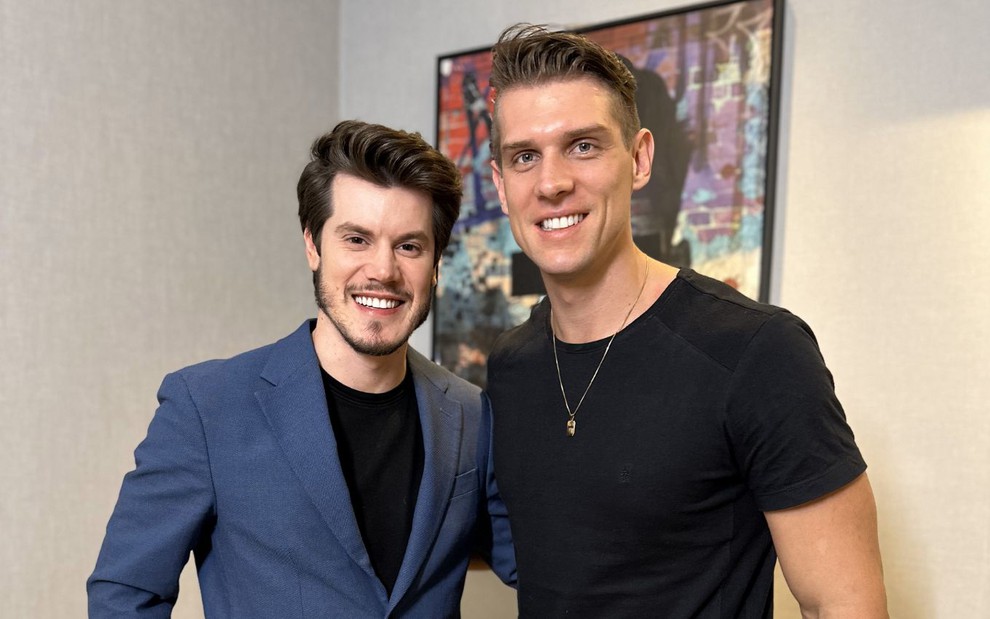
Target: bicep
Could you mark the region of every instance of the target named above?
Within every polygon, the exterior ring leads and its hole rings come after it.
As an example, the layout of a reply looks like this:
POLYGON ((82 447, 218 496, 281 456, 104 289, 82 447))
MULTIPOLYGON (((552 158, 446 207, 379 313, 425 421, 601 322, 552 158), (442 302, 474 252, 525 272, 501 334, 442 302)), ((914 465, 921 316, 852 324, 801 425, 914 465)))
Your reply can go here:
POLYGON ((764 512, 786 581, 806 616, 814 617, 827 610, 827 617, 886 617, 886 603, 878 538, 875 500, 867 477, 864 473, 845 486, 816 500, 791 508, 764 512))

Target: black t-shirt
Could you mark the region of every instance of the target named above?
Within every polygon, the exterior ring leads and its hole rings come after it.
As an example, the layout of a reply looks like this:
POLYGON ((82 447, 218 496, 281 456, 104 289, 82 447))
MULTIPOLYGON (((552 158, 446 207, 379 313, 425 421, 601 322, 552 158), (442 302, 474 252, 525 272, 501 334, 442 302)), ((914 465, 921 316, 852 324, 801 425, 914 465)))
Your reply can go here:
MULTIPOLYGON (((494 412, 494 458, 500 491, 508 509, 518 564, 520 616, 524 618, 771 617, 773 572, 776 557, 763 511, 791 507, 825 495, 855 479, 865 468, 809 327, 787 311, 754 302, 721 283, 685 269, 647 312, 618 334, 576 417, 576 436, 566 436, 567 415, 560 393, 548 325, 549 303, 545 298, 526 323, 500 337, 490 358, 488 384, 494 412)), ((558 343, 560 369, 572 409, 587 386, 608 342, 574 345, 558 343)))
POLYGON ((402 563, 409 536, 424 463, 424 448, 413 382, 408 370, 405 380, 393 390, 380 394, 370 394, 351 389, 323 371, 323 377, 330 415, 341 466, 359 528, 373 568, 390 595, 402 563))

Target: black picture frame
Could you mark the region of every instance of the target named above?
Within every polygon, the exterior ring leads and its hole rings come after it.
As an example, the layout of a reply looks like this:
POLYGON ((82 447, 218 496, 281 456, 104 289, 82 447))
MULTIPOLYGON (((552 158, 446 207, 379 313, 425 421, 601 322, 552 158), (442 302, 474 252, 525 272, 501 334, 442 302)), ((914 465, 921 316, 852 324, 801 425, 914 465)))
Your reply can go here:
MULTIPOLYGON (((575 29, 623 56, 638 79, 637 101, 642 123, 655 134, 656 148, 651 182, 633 196, 633 232, 637 245, 650 256, 676 266, 685 266, 724 281, 751 297, 766 302, 769 296, 783 36, 784 0, 735 0, 710 2, 575 29)), ((461 213, 444 256, 434 302, 433 359, 476 385, 485 386, 485 361, 498 334, 523 322, 544 292, 538 270, 516 246, 490 176, 488 142, 492 120, 488 76, 491 65, 490 45, 437 57, 436 146, 462 170, 465 192, 461 213)))

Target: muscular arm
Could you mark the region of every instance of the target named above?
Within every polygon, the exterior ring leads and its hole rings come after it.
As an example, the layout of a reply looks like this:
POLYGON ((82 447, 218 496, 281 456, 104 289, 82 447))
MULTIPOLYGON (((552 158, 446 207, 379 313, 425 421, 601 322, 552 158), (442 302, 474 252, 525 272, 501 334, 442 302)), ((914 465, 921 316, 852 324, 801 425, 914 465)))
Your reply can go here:
POLYGON ((802 616, 806 618, 830 619, 861 618, 868 619, 888 617, 877 531, 877 522, 875 501, 867 475, 862 474, 852 482, 821 498, 793 508, 764 512, 786 581, 801 607, 802 616))

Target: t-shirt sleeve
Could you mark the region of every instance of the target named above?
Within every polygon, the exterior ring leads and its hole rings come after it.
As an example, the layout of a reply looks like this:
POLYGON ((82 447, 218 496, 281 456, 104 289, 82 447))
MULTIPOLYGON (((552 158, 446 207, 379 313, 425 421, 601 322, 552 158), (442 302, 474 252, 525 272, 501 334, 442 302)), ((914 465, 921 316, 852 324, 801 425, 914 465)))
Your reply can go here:
POLYGON ((844 486, 865 471, 866 465, 855 443, 854 436, 835 393, 832 376, 825 364, 813 333, 805 323, 792 314, 782 310, 769 319, 754 335, 734 372, 726 412, 726 422, 734 454, 759 508, 764 511, 788 508, 816 499, 844 486))

